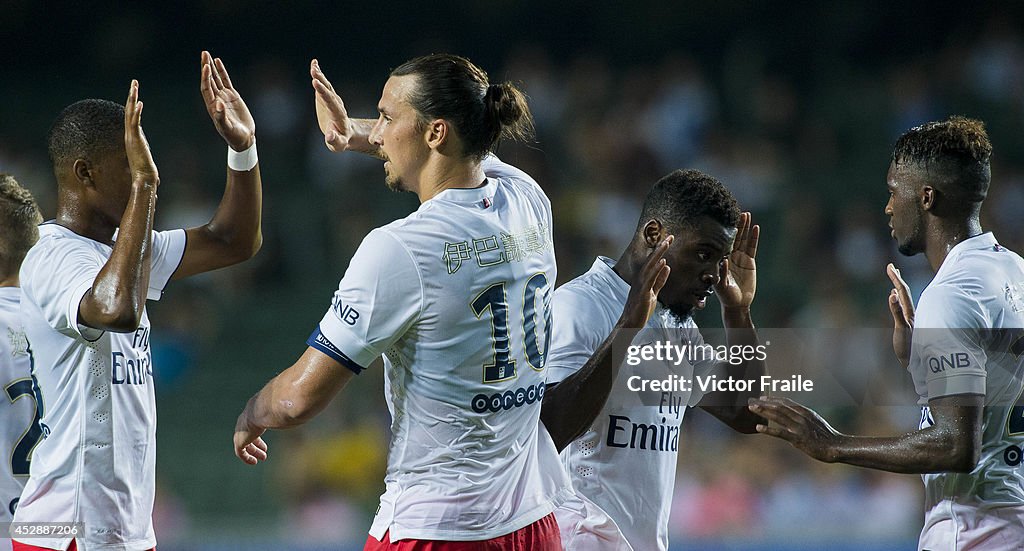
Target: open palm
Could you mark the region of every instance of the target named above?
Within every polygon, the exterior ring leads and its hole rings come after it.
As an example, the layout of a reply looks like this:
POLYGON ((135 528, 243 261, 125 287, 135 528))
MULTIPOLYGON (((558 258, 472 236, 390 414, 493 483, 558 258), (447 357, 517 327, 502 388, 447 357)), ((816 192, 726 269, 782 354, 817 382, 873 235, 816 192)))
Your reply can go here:
POLYGON ((727 260, 723 262, 720 268, 720 281, 715 287, 715 291, 724 307, 729 308, 741 308, 748 307, 752 304, 756 291, 756 255, 759 238, 759 225, 752 225, 752 218, 750 212, 743 212, 740 216, 732 252, 727 260))
POLYGON ((220 58, 213 58, 209 52, 203 51, 201 57, 201 92, 208 112, 218 132, 234 151, 243 151, 253 144, 255 139, 255 122, 240 95, 234 88, 225 66, 220 58))

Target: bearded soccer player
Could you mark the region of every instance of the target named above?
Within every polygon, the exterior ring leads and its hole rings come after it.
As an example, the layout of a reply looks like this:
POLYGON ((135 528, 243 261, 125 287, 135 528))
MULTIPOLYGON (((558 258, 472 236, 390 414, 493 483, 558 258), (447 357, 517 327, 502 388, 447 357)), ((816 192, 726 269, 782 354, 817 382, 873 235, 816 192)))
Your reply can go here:
POLYGON ((757 430, 787 440, 815 459, 902 473, 922 473, 925 486, 925 520, 918 549, 933 551, 976 549, 990 551, 1019 550, 1024 540, 1024 470, 1021 466, 1021 448, 1024 444, 1024 370, 1020 360, 1024 347, 1024 259, 1000 245, 993 233, 983 231, 978 217, 990 185, 992 148, 982 122, 958 116, 910 129, 897 140, 887 174, 889 197, 885 210, 900 252, 907 256, 924 253, 936 275, 923 292, 915 310, 908 287, 892 264, 887 269, 894 286, 888 302, 895 322, 894 347, 898 360, 910 371, 923 408, 920 429, 897 437, 866 437, 841 434, 814 412, 790 400, 751 401, 751 410, 776 423, 757 430))
MULTIPOLYGON (((510 83, 490 84, 485 72, 464 58, 443 54, 415 58, 393 70, 382 91, 376 120, 352 118, 315 60, 310 67, 319 123, 331 151, 357 151, 383 159, 387 186, 416 193, 422 205, 413 214, 370 232, 356 251, 329 308, 310 338, 305 353, 250 400, 236 423, 235 454, 251 465, 267 457, 264 430, 300 425, 321 411, 349 380, 383 354, 386 398, 393 422, 385 491, 364 548, 370 550, 562 549, 552 510, 570 493, 552 441, 538 423, 545 386, 546 339, 550 329, 549 294, 556 277, 550 203, 540 186, 526 173, 497 159, 491 152, 500 138, 525 137, 533 125, 524 96, 510 83)), ((633 309, 643 318, 658 286, 659 258, 653 258, 645 292, 634 293, 633 309)))
POLYGON ((228 144, 227 182, 223 198, 209 224, 187 230, 153 231, 153 221, 160 178, 140 123, 143 107, 137 82, 132 82, 125 106, 102 100, 83 100, 63 109, 49 132, 49 151, 58 186, 57 218, 40 226, 38 242, 28 253, 21 269, 22 309, 27 339, 34 355, 34 378, 38 383, 43 439, 33 453, 30 477, 14 519, 19 523, 78 523, 49 533, 49 537, 15 537, 14 550, 66 549, 142 551, 156 546, 151 520, 155 487, 155 397, 146 300, 158 300, 169 281, 235 264, 253 256, 261 244, 261 183, 256 163, 254 122, 220 59, 202 52, 200 89, 213 125, 228 144))
POLYGON ((577 495, 555 511, 565 547, 571 550, 667 550, 668 524, 675 478, 680 424, 687 407, 698 405, 739 432, 754 433, 757 420, 745 406, 754 392, 701 392, 695 378, 720 374, 722 378, 758 379, 766 373, 763 358, 756 359, 757 338, 749 311, 756 289, 755 259, 760 227, 752 224, 750 213, 741 213, 731 193, 719 181, 696 170, 677 170, 659 180, 648 193, 634 237, 617 261, 600 256, 589 271, 554 292, 552 341, 548 364, 548 382, 553 385, 544 398, 542 419, 560 450, 577 495), (729 346, 750 346, 749 359, 725 362, 715 354, 694 355, 670 364, 646 361, 619 367, 631 345, 647 346, 659 341, 703 351, 704 341, 690 314, 704 307, 712 291, 719 296, 729 346), (621 315, 629 288, 640 278, 645 259, 667 236, 675 239, 664 255, 671 273, 659 295, 657 308, 645 325, 634 325, 621 315), (669 374, 690 380, 693 389, 637 394, 637 379, 662 380, 669 374))
MULTIPOLYGON (((22 491, 28 478, 32 452, 42 435, 38 425, 36 397, 31 376, 32 353, 25 336, 20 309, 19 269, 28 250, 38 239, 38 225, 43 221, 39 209, 31 194, 9 174, 0 174, 0 387, 5 392, 0 397, 0 457, 4 462, 0 467, 0 524, 11 522, 22 491)), ((0 534, 0 548, 9 549, 11 544, 6 531, 0 534)))

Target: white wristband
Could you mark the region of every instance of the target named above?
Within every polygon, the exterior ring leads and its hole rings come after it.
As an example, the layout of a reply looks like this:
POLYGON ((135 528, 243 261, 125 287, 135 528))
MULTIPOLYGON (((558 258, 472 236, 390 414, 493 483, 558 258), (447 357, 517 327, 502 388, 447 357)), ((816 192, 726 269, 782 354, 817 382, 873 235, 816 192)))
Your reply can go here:
POLYGON ((230 146, 228 147, 227 164, 230 169, 235 171, 244 172, 252 170, 256 165, 258 161, 255 137, 252 145, 245 150, 240 152, 233 150, 230 146))

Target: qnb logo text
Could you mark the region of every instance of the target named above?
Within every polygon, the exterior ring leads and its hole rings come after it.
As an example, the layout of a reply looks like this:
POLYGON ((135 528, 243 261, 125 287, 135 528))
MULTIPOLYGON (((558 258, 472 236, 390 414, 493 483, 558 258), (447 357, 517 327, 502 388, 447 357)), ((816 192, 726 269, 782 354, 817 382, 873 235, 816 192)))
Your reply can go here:
POLYGON ((946 371, 946 369, 961 369, 971 366, 970 356, 965 352, 959 352, 941 356, 928 358, 928 367, 932 373, 940 373, 946 371))

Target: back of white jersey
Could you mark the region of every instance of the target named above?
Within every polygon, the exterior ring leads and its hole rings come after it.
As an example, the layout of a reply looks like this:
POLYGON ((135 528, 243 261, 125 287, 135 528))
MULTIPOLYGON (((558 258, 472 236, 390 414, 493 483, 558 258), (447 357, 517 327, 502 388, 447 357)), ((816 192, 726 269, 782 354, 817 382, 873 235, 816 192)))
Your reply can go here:
MULTIPOLYGON (((1024 443, 1024 259, 999 245, 991 233, 962 241, 950 251, 932 282, 923 293, 916 314, 910 369, 923 405, 930 399, 957 394, 985 394, 981 457, 971 473, 944 473, 924 475, 927 509, 945 500, 982 509, 1006 506, 1024 507, 1024 466, 1020 460, 1024 443)), ((922 417, 922 427, 932 424, 927 408, 922 417)))
POLYGON ((384 354, 386 398, 393 420, 385 493, 370 533, 379 539, 390 529, 390 539, 479 540, 504 535, 550 514, 568 484, 558 468, 556 451, 546 431, 538 430, 550 320, 549 303, 556 272, 552 242, 550 204, 538 185, 523 172, 488 156, 483 165, 488 181, 479 188, 446 190, 423 204, 416 213, 370 233, 354 256, 329 311, 308 343, 357 370, 384 354))
MULTIPOLYGON (((20 289, 16 287, 0 287, 0 387, 4 392, 0 397, 0 460, 4 461, 0 467, 0 523, 10 522, 29 474, 29 468, 32 452, 42 436, 36 415, 37 408, 31 375, 31 353, 21 320, 19 307, 20 289)), ((7 533, 0 533, 0 542, 4 541, 7 533)))

